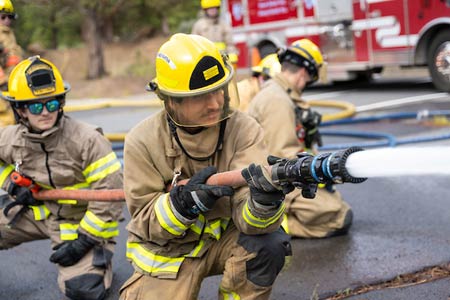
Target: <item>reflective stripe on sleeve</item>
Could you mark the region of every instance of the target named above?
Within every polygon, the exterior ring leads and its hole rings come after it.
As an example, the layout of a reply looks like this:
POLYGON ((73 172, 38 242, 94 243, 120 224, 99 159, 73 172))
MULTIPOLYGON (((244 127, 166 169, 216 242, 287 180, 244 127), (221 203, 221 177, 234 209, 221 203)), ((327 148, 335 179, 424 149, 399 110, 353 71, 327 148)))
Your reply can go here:
POLYGON ((169 192, 160 196, 157 200, 155 207, 155 211, 157 219, 161 227, 173 235, 178 236, 182 235, 188 228, 188 227, 177 219, 174 214, 171 208, 169 201, 169 192))
POLYGON ((111 153, 88 166, 83 172, 87 182, 89 183, 100 180, 113 173, 121 169, 121 163, 117 158, 115 153, 111 151, 111 153))
POLYGON ((270 226, 272 224, 278 221, 278 220, 283 213, 285 208, 285 205, 283 201, 275 215, 267 219, 265 219, 259 218, 253 215, 250 210, 247 201, 242 211, 242 215, 245 221, 250 225, 257 228, 266 228, 270 226))
POLYGON ((14 171, 14 166, 12 165, 7 165, 3 163, 0 162, 0 187, 4 185, 5 182, 7 177, 14 171))
POLYGON ((118 222, 116 221, 105 222, 98 217, 93 213, 91 211, 87 211, 84 216, 80 223, 81 228, 82 228, 94 236, 106 239, 114 237, 119 235, 118 222))
POLYGON ((61 223, 60 225, 59 223, 60 232, 60 236, 61 240, 66 241, 70 240, 74 240, 78 238, 78 232, 77 230, 79 226, 79 224, 65 223, 61 223))
POLYGON ((39 205, 37 206, 29 206, 32 210, 34 215, 34 219, 37 221, 39 221, 47 219, 50 214, 50 210, 44 205, 39 205))

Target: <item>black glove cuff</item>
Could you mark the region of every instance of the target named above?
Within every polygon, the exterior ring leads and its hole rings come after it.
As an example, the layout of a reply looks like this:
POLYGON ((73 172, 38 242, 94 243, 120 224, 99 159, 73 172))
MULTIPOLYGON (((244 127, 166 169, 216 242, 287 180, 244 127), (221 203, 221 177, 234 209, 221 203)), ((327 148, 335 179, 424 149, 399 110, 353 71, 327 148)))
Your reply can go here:
POLYGON ((79 232, 78 235, 78 239, 82 245, 86 247, 87 248, 92 248, 96 245, 100 244, 101 243, 94 239, 93 239, 87 235, 79 232))
POLYGON ((197 218, 200 212, 196 206, 193 199, 185 199, 188 197, 192 197, 189 193, 187 197, 183 195, 187 194, 183 192, 183 186, 181 185, 179 186, 175 186, 169 193, 172 205, 179 214, 184 217, 191 220, 197 218))

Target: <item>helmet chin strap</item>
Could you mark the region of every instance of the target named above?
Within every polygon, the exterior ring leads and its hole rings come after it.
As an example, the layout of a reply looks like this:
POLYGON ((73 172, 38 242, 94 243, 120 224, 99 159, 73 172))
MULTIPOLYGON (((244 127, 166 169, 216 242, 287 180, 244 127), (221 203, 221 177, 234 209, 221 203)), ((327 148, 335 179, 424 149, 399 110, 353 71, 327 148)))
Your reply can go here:
POLYGON ((214 151, 209 156, 203 157, 195 157, 189 154, 182 144, 177 133, 177 126, 169 116, 167 114, 167 119, 170 130, 180 148, 186 156, 193 160, 200 161, 206 161, 212 158, 216 152, 220 149, 223 143, 223 139, 227 121, 227 119, 221 121, 220 124, 220 128, 218 140, 214 151))

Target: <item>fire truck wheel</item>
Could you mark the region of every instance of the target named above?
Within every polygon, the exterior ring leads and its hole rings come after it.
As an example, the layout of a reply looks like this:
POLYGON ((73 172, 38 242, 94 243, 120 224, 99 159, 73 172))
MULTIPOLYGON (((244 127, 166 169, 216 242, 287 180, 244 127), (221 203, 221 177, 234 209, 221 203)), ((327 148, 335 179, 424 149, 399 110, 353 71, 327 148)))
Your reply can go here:
POLYGON ((433 83, 437 89, 446 92, 450 92, 450 30, 446 30, 437 34, 433 40, 429 49, 428 56, 428 66, 432 79, 433 83))

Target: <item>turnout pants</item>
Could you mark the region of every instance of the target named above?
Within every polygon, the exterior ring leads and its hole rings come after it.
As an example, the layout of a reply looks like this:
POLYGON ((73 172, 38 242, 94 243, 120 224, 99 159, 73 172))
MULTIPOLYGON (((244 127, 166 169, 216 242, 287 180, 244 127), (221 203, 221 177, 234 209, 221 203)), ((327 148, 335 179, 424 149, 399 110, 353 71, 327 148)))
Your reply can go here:
POLYGON ((292 237, 309 238, 322 238, 345 234, 351 225, 353 217, 352 211, 349 205, 343 201, 341 195, 338 191, 330 192, 323 188, 319 188, 314 199, 308 199, 301 196, 301 191, 297 189, 286 196, 286 214, 287 220, 283 223, 283 227, 292 237))
POLYGON ((150 300, 154 299, 161 300, 183 299, 190 300, 197 299, 203 279, 208 276, 223 274, 218 291, 218 299, 256 299, 261 300, 268 299, 272 289, 272 285, 284 264, 285 256, 291 254, 290 243, 290 237, 282 230, 269 234, 254 236, 245 235, 239 232, 232 223, 220 239, 212 245, 201 258, 186 258, 179 271, 177 279, 167 279, 154 277, 137 271, 125 282, 120 291, 120 300, 150 300))
MULTIPOLYGON (((112 274, 111 259, 114 248, 114 243, 109 243, 101 247, 95 248, 88 252, 77 264, 67 267, 63 267, 56 265, 58 269, 58 283, 59 287, 64 294, 71 299, 83 300, 98 299, 103 299, 112 282, 112 274), (105 254, 102 261, 101 254, 105 254)), ((52 247, 61 243, 59 225, 62 221, 58 221, 54 215, 50 215, 47 219, 39 221, 34 220, 34 215, 31 209, 22 214, 14 225, 8 227, 8 224, 20 208, 22 206, 18 206, 9 211, 8 218, 3 215, 3 210, 0 210, 0 250, 8 249, 17 246, 22 243, 36 240, 51 239, 52 247)))

